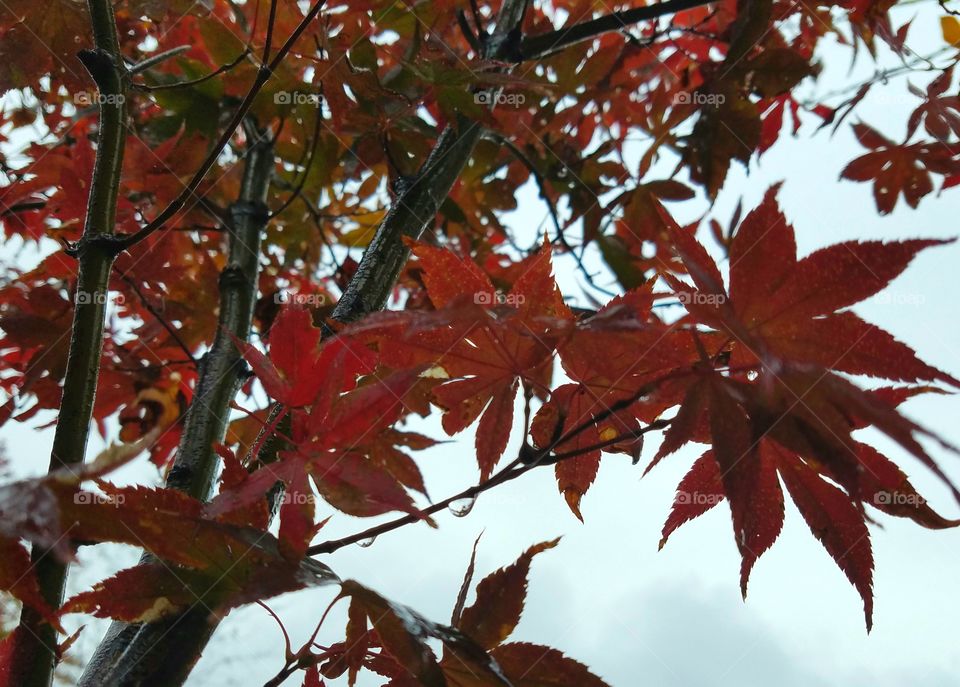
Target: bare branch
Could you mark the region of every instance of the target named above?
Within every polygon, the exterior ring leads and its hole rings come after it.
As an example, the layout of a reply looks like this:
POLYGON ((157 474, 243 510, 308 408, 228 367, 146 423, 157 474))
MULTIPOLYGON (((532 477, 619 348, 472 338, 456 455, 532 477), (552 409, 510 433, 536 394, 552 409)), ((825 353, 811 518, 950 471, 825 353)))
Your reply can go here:
MULTIPOLYGON (((467 499, 474 499, 480 494, 500 485, 513 480, 541 465, 551 465, 624 441, 664 427, 666 423, 658 421, 630 433, 618 436, 600 443, 560 454, 553 454, 547 449, 538 452, 540 459, 528 462, 522 450, 518 456, 502 469, 485 481, 463 490, 413 514, 408 514, 388 522, 340 539, 327 541, 310 547, 306 552, 310 555, 328 554, 353 543, 373 538, 406 525, 422 521, 426 517, 447 509, 452 503, 467 499)), ((570 439, 564 438, 556 445, 570 439)))
POLYGON ((605 33, 622 30, 638 22, 654 19, 686 10, 710 4, 717 0, 666 0, 668 1, 616 12, 547 33, 526 37, 521 42, 519 51, 521 60, 539 59, 570 45, 594 38, 605 33))
POLYGON ((152 92, 182 88, 193 86, 203 83, 219 75, 229 71, 237 66, 251 54, 251 50, 249 47, 233 60, 222 65, 215 70, 203 76, 194 79, 166 84, 149 85, 143 84, 132 84, 130 89, 145 92, 152 92))

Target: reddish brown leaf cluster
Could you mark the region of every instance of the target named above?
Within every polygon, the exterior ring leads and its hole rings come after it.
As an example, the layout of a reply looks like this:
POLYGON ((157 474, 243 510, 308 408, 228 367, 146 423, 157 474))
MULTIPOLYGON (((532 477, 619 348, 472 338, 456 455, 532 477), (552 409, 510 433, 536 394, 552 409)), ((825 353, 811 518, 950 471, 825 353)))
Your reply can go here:
MULTIPOLYGON (((921 251, 950 244, 950 238, 835 243, 802 257, 772 187, 759 206, 728 223, 705 222, 727 261, 717 261, 673 208, 730 193, 734 161, 749 169, 785 136, 812 135, 811 121, 836 131, 846 121, 865 153, 830 169, 842 179, 870 184, 881 215, 960 185, 960 108, 955 81, 957 23, 944 21, 945 48, 914 64, 907 25, 891 23, 892 0, 848 0, 813 5, 773 0, 662 3, 610 8, 580 0, 526 3, 515 28, 493 31, 510 4, 353 0, 332 4, 131 0, 110 3, 119 53, 106 58, 123 73, 124 95, 102 93, 91 65, 91 2, 0 2, 0 175, 0 224, 9 243, 0 290, 0 426, 59 414, 56 427, 78 420, 70 409, 92 398, 90 418, 111 446, 85 467, 77 465, 0 486, 0 586, 57 631, 68 612, 146 624, 203 605, 213 622, 232 608, 309 586, 330 584, 348 607, 344 642, 291 648, 276 684, 302 669, 306 686, 370 670, 391 685, 602 686, 600 678, 556 649, 509 640, 521 618, 532 560, 558 543, 542 542, 478 583, 472 605, 473 559, 449 625, 434 622, 353 580, 342 581, 317 556, 411 523, 441 524, 436 514, 541 467, 552 471, 561 497, 577 519, 590 521, 590 491, 609 460, 641 460, 646 440, 650 468, 691 442, 707 446, 680 483, 660 546, 682 525, 725 501, 730 509, 744 595, 755 563, 781 534, 787 496, 861 596, 870 627, 874 565, 868 527, 877 511, 935 529, 960 525, 930 508, 898 464, 903 454, 917 459, 960 496, 926 446, 957 451, 897 410, 911 396, 960 386, 959 381, 850 309, 890 285, 921 251), (199 446, 212 476, 221 468, 216 494, 206 502, 171 487, 121 486, 112 471, 146 453, 172 485, 190 461, 186 414, 211 401, 198 391, 215 355, 230 355, 230 387, 213 413, 231 426, 199 446), (57 606, 34 573, 32 555, 70 563, 78 547, 121 541, 153 555, 57 606), (472 433, 477 483, 460 494, 431 500, 417 454, 439 442, 406 426, 414 415, 434 418, 449 438, 472 433), (111 135, 106 109, 119 96, 125 154, 116 165, 114 243, 89 241, 97 169, 111 135), (874 89, 919 68, 931 73, 901 89, 910 99, 903 140, 852 117, 874 89), (108 304, 103 341, 74 398, 64 398, 64 378, 90 303, 108 304), (834 60, 838 43, 879 61, 875 78, 817 98, 825 51, 834 60), (77 258, 125 240, 95 293, 81 290, 77 258), (520 227, 510 218, 527 186, 535 188, 547 214, 548 230, 520 227), (315 541, 329 517, 396 517, 341 539, 315 541), (338 295, 377 281, 391 299, 360 296, 361 311, 333 319, 338 295), (261 189, 253 189, 243 173, 256 145, 270 149, 261 189), (882 455, 856 433, 872 427, 891 439, 899 455, 882 455), (237 238, 251 217, 265 223, 259 253, 237 238), (583 286, 583 294, 562 293, 555 274, 570 271, 583 286), (408 202, 417 189, 444 190, 434 203, 408 202), (904 61, 886 72, 877 57, 889 48, 904 61), (475 133, 476 141, 453 171, 458 146, 475 133), (233 329, 222 327, 222 314, 242 311, 233 329), (357 263, 364 247, 383 264, 357 263), (255 276, 237 285, 242 264, 255 276)), ((0 643, 0 685, 30 638, 19 628, 0 643)))

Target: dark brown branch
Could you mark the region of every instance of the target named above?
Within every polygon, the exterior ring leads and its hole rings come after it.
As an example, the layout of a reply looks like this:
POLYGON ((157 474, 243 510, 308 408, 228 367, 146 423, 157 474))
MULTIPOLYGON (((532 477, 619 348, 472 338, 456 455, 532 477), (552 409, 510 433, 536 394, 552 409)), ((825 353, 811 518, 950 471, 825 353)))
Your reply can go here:
MULTIPOLYGON (((482 50, 481 42, 470 26, 462 9, 458 9, 456 15, 459 27, 464 37, 476 53, 480 54, 482 50)), ((478 31, 483 30, 478 27, 478 31)))
MULTIPOLYGON (((131 76, 140 73, 176 56, 188 51, 193 46, 187 45, 182 45, 153 55, 135 64, 133 64, 128 68, 128 72, 131 76)), ((135 87, 131 83, 131 88, 135 87)))
POLYGON ((639 22, 654 19, 686 10, 710 4, 717 0, 666 0, 668 1, 616 12, 547 33, 526 37, 521 42, 519 51, 521 60, 532 60, 544 57, 567 46, 597 37, 608 32, 619 31, 639 22))
POLYGON ((149 300, 133 279, 121 270, 115 264, 114 268, 117 272, 122 280, 134 291, 144 307, 168 333, 189 359, 193 365, 197 366, 197 361, 192 352, 180 336, 179 333, 172 325, 149 300))
MULTIPOLYGON (((213 446, 224 441, 230 406, 243 380, 243 363, 233 339, 246 340, 250 332, 258 282, 261 235, 268 218, 266 202, 274 161, 272 139, 262 131, 251 144, 246 157, 240 198, 232 206, 227 264, 221 273, 219 327, 212 347, 202 360, 195 395, 186 416, 184 428, 174 464, 167 478, 167 487, 180 490, 200 500, 207 500, 213 488, 218 462, 213 446)), ((210 612, 202 602, 183 614, 159 622, 140 626, 114 622, 84 672, 79 685, 128 684, 180 684, 188 675, 212 631, 210 612)))
POLYGON ((194 79, 166 84, 146 85, 148 84, 132 84, 131 89, 144 92, 153 92, 181 88, 185 88, 203 83, 221 74, 228 72, 237 66, 252 53, 249 47, 233 60, 220 66, 215 70, 203 76, 194 79))
MULTIPOLYGON (((452 503, 467 499, 474 499, 480 494, 505 483, 514 480, 541 465, 551 465, 630 439, 634 439, 648 432, 664 427, 666 423, 657 421, 634 432, 627 433, 599 443, 564 453, 554 454, 547 450, 537 452, 538 458, 528 462, 523 450, 513 461, 485 481, 461 491, 413 514, 409 514, 349 536, 321 543, 310 547, 306 552, 311 556, 331 553, 350 544, 373 538, 401 527, 421 521, 426 517, 447 509, 452 503)), ((559 445, 569 440, 569 436, 565 435, 553 444, 559 445)), ((569 435, 575 436, 581 429, 569 435)))
MULTIPOLYGON (((109 0, 88 0, 96 49, 81 52, 79 56, 103 96, 99 106, 99 135, 87 206, 83 235, 75 249, 80 262, 76 293, 87 297, 76 299, 63 390, 48 470, 70 469, 83 462, 95 400, 103 345, 106 299, 101 297, 107 292, 112 264, 117 254, 114 230, 125 141, 125 103, 127 76, 121 56, 112 5, 109 0)), ((57 653, 58 632, 33 610, 25 607, 21 612, 20 627, 23 640, 8 667, 7 682, 24 687, 48 687, 52 683, 57 653)), ((62 606, 68 567, 54 552, 35 546, 32 551, 34 570, 42 593, 49 606, 55 609, 62 606)))
POLYGON ((38 200, 33 200, 23 201, 4 208, 0 213, 0 218, 18 214, 16 213, 38 210, 45 208, 47 204, 46 200, 36 199, 38 200))
POLYGON ((277 210, 271 212, 271 218, 280 214, 290 206, 301 194, 308 178, 310 170, 312 166, 316 152, 320 135, 320 129, 322 121, 322 111, 318 106, 314 124, 314 128, 308 149, 308 153, 305 161, 303 165, 303 170, 297 181, 291 191, 290 195, 277 210))
POLYGON ((270 60, 270 55, 275 25, 277 6, 277 0, 270 0, 268 23, 262 55, 262 61, 266 63, 270 60))
MULTIPOLYGON (((350 322, 383 308, 409 255, 403 237, 417 239, 434 219, 440 207, 462 171, 483 131, 483 126, 460 115, 454 124, 447 126, 441 133, 432 151, 414 179, 401 190, 365 252, 354 276, 333 312, 332 317, 341 322, 350 322)), ((501 8, 494 33, 485 43, 486 58, 501 60, 515 48, 509 39, 516 34, 528 0, 505 0, 501 8)))

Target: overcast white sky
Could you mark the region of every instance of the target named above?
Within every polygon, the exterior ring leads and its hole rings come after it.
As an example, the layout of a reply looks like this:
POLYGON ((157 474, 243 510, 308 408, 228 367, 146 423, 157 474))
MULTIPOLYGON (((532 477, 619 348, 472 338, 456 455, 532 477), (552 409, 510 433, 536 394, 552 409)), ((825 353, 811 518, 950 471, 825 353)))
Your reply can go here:
MULTIPOLYGON (((663 551, 657 552, 660 531, 678 483, 702 448, 687 446, 641 481, 640 476, 658 441, 651 440, 638 467, 623 456, 606 456, 598 480, 582 502, 585 525, 574 519, 557 492, 552 471, 535 472, 482 496, 468 517, 440 516, 438 531, 419 524, 381 537, 369 548, 351 546, 334 553, 327 562, 343 577, 352 577, 440 622, 448 620, 475 537, 483 531, 477 557, 477 578, 513 560, 530 544, 563 535, 560 546, 535 558, 525 616, 514 638, 554 646, 582 661, 615 687, 643 684, 666 687, 869 686, 956 686, 960 667, 955 621, 960 614, 960 597, 953 586, 960 575, 960 532, 930 532, 908 522, 881 516, 884 529, 873 528, 876 606, 874 631, 867 636, 859 597, 790 504, 781 540, 756 564, 746 604, 739 599, 739 561, 725 504, 677 532, 663 551)), ((819 120, 808 114, 799 139, 784 138, 745 174, 736 166, 713 212, 725 225, 739 196, 752 208, 770 184, 785 179, 779 200, 796 230, 801 255, 830 243, 855 238, 949 237, 958 235, 956 190, 924 199, 917 211, 902 205, 884 219, 875 214, 870 185, 837 181, 841 169, 861 151, 845 124, 833 139, 825 131, 810 137, 819 120)), ((960 308, 955 277, 960 247, 954 245, 927 251, 881 296, 856 307, 857 312, 913 346, 923 359, 959 377, 960 308)), ((237 610, 224 622, 190 680, 190 685, 259 685, 282 667, 282 636, 260 607, 237 610)), ((418 454, 431 495, 438 500, 476 481, 472 431, 459 440, 418 454)), ((893 139, 902 136, 907 115, 916 104, 902 77, 875 91, 858 110, 863 119, 893 139)), ((45 469, 53 433, 9 424, 1 431, 17 475, 38 474, 45 469)), ((330 589, 289 594, 270 602, 296 640, 305 640, 332 596, 330 589)), ((911 400, 905 408, 910 417, 960 445, 960 402, 954 395, 911 400)), ((70 585, 76 592, 108 574, 110 568, 135 563, 138 553, 129 547, 107 546, 83 551, 82 560, 108 557, 72 571, 70 585)), ((901 464, 919 489, 943 515, 955 517, 960 509, 921 466, 872 434, 868 439, 901 464)), ((942 47, 936 4, 925 1, 897 11, 897 24, 917 14, 909 44, 922 55, 942 47)), ((861 80, 873 70, 861 64, 851 72, 847 48, 824 52, 825 72, 816 90, 822 92, 861 80)), ((528 187, 510 226, 531 229, 543 220, 544 207, 528 187)), ((352 533, 373 523, 337 514, 324 531, 325 538, 352 533)), ((569 260, 558 259, 555 265, 564 293, 579 293, 578 279, 569 260)), ((319 641, 327 643, 343 639, 343 607, 329 617, 319 641)), ((78 646, 91 650, 103 627, 95 622, 86 629, 78 646)), ((957 458, 935 452, 949 474, 960 480, 957 458)), ((443 439, 438 422, 430 421, 415 428, 443 439)), ((696 217, 705 208, 688 202, 681 219, 696 217)), ((126 473, 128 478, 155 479, 148 467, 126 473)), ((380 685, 383 680, 366 676, 360 685, 380 685)), ((897 61, 885 52, 888 67, 897 61)), ((96 437, 89 450, 102 447, 96 437)), ((520 439, 514 436, 507 456, 520 439)))

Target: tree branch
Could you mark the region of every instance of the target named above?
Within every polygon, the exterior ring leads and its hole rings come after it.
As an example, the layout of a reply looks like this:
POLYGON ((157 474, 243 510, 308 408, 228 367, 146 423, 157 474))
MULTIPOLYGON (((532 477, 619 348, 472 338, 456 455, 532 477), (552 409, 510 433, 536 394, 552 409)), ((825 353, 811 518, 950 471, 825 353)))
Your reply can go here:
POLYGON ((133 279, 115 265, 114 267, 122 280, 135 292, 144 307, 157 321, 167 332, 173 340, 180 348, 194 366, 197 366, 197 361, 190 349, 180 336, 177 330, 149 300, 147 296, 133 279))
POLYGON ((252 53, 249 47, 229 62, 220 66, 213 71, 200 77, 184 81, 179 81, 171 83, 151 85, 137 83, 130 86, 134 90, 145 92, 152 92, 182 88, 198 85, 207 81, 236 67, 252 53))
POLYGON ((587 21, 546 33, 527 37, 521 41, 519 52, 520 60, 528 60, 539 59, 570 45, 597 37, 602 34, 623 29, 638 22, 654 19, 681 11, 711 4, 717 0, 666 0, 668 1, 612 13, 587 21))
MULTIPOLYGON (((178 56, 190 50, 191 45, 181 45, 165 51, 152 55, 140 62, 132 64, 128 67, 128 72, 131 76, 137 74, 141 73, 167 60, 178 56)), ((131 85, 132 88, 136 86, 131 85)))
MULTIPOLYGON (((434 218, 466 164, 475 145, 484 131, 482 125, 459 115, 455 123, 444 128, 429 156, 414 180, 403 189, 378 228, 372 241, 364 253, 356 272, 332 314, 332 318, 341 322, 350 322, 383 308, 409 255, 409 251, 401 239, 405 236, 416 240, 434 218)), ((515 48, 510 39, 516 35, 528 0, 505 0, 498 17, 494 34, 486 40, 486 57, 496 60, 510 54, 515 48)))
POLYGON ((633 438, 641 436, 647 432, 665 427, 670 422, 658 420, 636 431, 625 434, 585 447, 561 453, 554 453, 555 448, 569 441, 591 426, 595 425, 624 410, 665 382, 698 372, 694 367, 688 370, 674 371, 660 376, 646 383, 632 394, 609 405, 603 410, 556 437, 545 447, 537 451, 525 444, 515 459, 487 480, 464 490, 427 508, 347 537, 318 544, 307 549, 308 556, 329 553, 349 544, 364 540, 406 525, 421 521, 424 517, 443 510, 453 502, 467 498, 473 498, 495 486, 514 479, 541 465, 550 465, 633 438))
MULTIPOLYGON (((173 466, 167 478, 167 486, 185 492, 200 500, 208 500, 216 478, 218 460, 213 447, 223 441, 226 433, 230 404, 239 390, 245 368, 233 339, 246 340, 249 335, 258 285, 261 236, 269 215, 266 200, 274 164, 273 143, 266 133, 260 132, 247 151, 240 197, 230 208, 228 261, 220 276, 220 309, 217 332, 212 348, 201 361, 199 378, 193 400, 186 416, 183 433, 173 466)), ((81 677, 79 685, 128 684, 180 684, 186 678, 216 625, 204 603, 199 603, 184 614, 152 624, 132 625, 114 622, 81 677)))
POLYGON ((159 229, 180 211, 192 196, 229 142, 249 111, 255 99, 271 76, 276 68, 285 58, 295 43, 324 6, 326 0, 316 0, 309 11, 269 62, 264 58, 258 71, 253 84, 208 155, 180 194, 173 200, 152 220, 137 232, 123 236, 123 246, 126 250, 142 241, 159 229))
POLYGON ((287 200, 282 203, 280 207, 271 212, 271 217, 276 217, 286 210, 301 194, 309 176, 315 156, 320 136, 320 130, 323 118, 321 108, 318 107, 315 117, 313 131, 307 150, 306 157, 303 164, 303 170, 295 183, 287 200))
MULTIPOLYGON (((601 449, 629 439, 634 439, 646 433, 666 426, 666 422, 656 421, 634 432, 626 433, 598 443, 566 452, 553 454, 549 449, 540 450, 533 459, 528 459, 523 450, 514 460, 487 480, 463 490, 413 514, 407 514, 396 519, 340 539, 327 541, 310 547, 307 551, 308 555, 328 554, 353 543, 373 538, 406 525, 422 521, 426 517, 448 508, 452 503, 467 499, 474 499, 480 494, 502 484, 513 480, 542 465, 551 465, 601 449)), ((570 438, 563 438, 552 443, 557 445, 570 438)))
MULTIPOLYGON (((116 210, 125 140, 125 104, 127 75, 121 58, 111 0, 88 0, 96 48, 81 53, 79 57, 93 78, 102 95, 99 107, 99 136, 89 194, 83 235, 77 246, 79 269, 76 302, 62 396, 49 467, 51 471, 83 463, 97 386, 103 342, 107 292, 112 263, 118 253, 114 235, 116 210)), ((28 687, 47 687, 51 684, 57 656, 57 632, 32 610, 24 608, 20 619, 23 641, 11 663, 9 683, 28 687)), ((68 567, 52 552, 34 546, 32 553, 35 570, 44 598, 53 609, 62 605, 68 567)))

